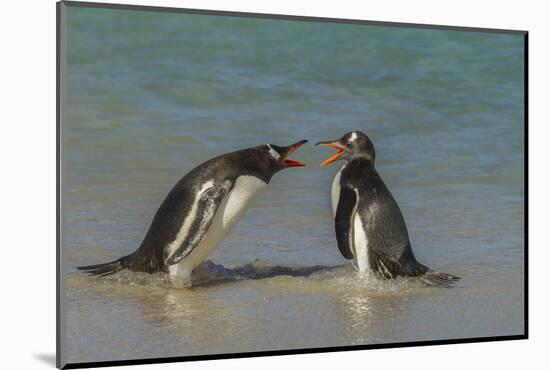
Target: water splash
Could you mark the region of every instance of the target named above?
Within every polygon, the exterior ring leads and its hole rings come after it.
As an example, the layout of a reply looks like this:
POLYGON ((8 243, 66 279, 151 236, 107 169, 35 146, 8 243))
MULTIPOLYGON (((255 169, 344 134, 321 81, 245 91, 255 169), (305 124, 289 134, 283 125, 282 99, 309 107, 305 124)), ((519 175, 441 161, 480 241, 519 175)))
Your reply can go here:
MULTIPOLYGON (((284 289, 289 292, 317 291, 318 292, 339 290, 361 295, 383 295, 406 294, 424 289, 426 291, 431 289, 415 279, 398 278, 393 280, 383 280, 378 278, 371 272, 358 273, 349 265, 336 265, 332 266, 324 265, 303 266, 291 265, 278 265, 256 259, 243 265, 232 267, 226 267, 208 260, 199 266, 192 274, 192 286, 196 289, 241 281, 253 281, 266 280, 265 287, 284 289)), ((150 274, 125 270, 115 274, 101 278, 91 277, 84 277, 88 283, 92 278, 96 284, 120 284, 128 286, 147 286, 167 289, 174 288, 167 275, 163 273, 150 274)))

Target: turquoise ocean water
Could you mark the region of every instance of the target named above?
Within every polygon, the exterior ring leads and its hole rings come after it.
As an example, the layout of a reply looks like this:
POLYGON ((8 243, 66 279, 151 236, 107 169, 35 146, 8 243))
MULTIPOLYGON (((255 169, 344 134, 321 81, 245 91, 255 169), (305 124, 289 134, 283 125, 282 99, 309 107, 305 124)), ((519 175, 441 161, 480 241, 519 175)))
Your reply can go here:
POLYGON ((66 161, 64 201, 68 361, 73 362, 190 355, 521 334, 523 330, 524 269, 523 156, 523 37, 498 34, 98 9, 68 8, 68 70, 64 152, 66 161), (312 142, 336 138, 355 128, 369 134, 377 149, 377 168, 402 208, 417 259, 435 269, 459 275, 464 279, 453 289, 429 288, 406 282, 372 283, 358 277, 336 248, 330 206, 330 184, 341 163, 322 169, 318 166, 331 153, 307 143, 293 158, 307 162, 306 168, 292 168, 276 175, 267 190, 210 258, 195 287, 185 293, 162 284, 162 277, 125 274, 99 281, 76 273, 75 266, 109 261, 137 249, 160 202, 178 179, 201 162, 221 153, 265 143, 287 145, 305 137, 312 142))

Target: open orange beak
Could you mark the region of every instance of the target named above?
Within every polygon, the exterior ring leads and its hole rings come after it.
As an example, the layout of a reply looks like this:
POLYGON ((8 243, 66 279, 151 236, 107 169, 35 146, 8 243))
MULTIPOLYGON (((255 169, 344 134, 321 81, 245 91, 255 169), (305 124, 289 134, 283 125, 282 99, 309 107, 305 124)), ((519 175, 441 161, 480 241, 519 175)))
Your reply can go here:
POLYGON ((306 140, 302 140, 289 146, 288 149, 284 155, 282 159, 282 161, 286 166, 293 167, 301 167, 305 166, 305 163, 288 159, 289 156, 305 143, 308 141, 306 140))
POLYGON ((338 150, 338 152, 333 155, 322 163, 320 166, 323 167, 328 165, 333 162, 337 160, 342 156, 347 153, 347 150, 339 145, 334 143, 335 142, 322 142, 317 144, 320 145, 334 148, 338 150))

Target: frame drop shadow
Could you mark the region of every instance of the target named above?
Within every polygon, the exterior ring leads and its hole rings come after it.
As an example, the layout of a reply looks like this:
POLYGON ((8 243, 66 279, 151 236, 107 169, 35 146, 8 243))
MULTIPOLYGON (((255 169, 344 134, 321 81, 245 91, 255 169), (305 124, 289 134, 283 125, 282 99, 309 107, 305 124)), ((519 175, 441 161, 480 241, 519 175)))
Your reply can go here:
POLYGON ((55 367, 56 367, 56 355, 52 353, 41 353, 39 354, 34 354, 34 357, 44 363, 50 366, 55 367))

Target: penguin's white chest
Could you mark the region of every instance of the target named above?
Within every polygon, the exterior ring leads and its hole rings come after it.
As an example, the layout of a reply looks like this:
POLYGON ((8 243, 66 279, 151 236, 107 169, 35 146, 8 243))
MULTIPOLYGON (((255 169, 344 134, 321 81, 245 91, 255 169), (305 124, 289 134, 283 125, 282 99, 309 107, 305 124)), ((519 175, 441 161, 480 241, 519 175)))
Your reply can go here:
POLYGON ((236 181, 234 187, 220 206, 220 209, 216 217, 221 223, 221 227, 230 231, 236 223, 249 207, 250 207, 267 184, 254 176, 240 176, 236 181))
POLYGON ((368 240, 364 228, 364 226, 357 212, 354 219, 353 233, 354 231, 354 261, 356 269, 360 272, 365 272, 370 269, 369 265, 368 250, 368 240))
POLYGON ((254 176, 241 176, 237 178, 232 189, 226 196, 221 203, 207 232, 198 246, 185 258, 180 263, 169 268, 169 274, 174 280, 185 283, 189 280, 192 270, 202 263, 206 258, 223 240, 232 230, 238 221, 252 204, 267 184, 254 176))
MULTIPOLYGON (((362 223, 359 214, 356 212, 353 222, 353 234, 354 236, 352 250, 354 257, 354 267, 361 272, 365 272, 369 269, 368 252, 368 240, 362 223)), ((341 178, 341 174, 346 165, 344 165, 335 176, 332 184, 331 193, 331 200, 333 215, 335 218, 340 196, 341 187, 340 182, 341 178)), ((359 198, 357 198, 357 202, 359 202, 359 198)))
POLYGON ((337 173, 334 178, 332 185, 331 192, 331 196, 333 216, 335 216, 339 200, 341 187, 340 182, 341 178, 341 174, 344 168, 345 168, 345 164, 337 173))

